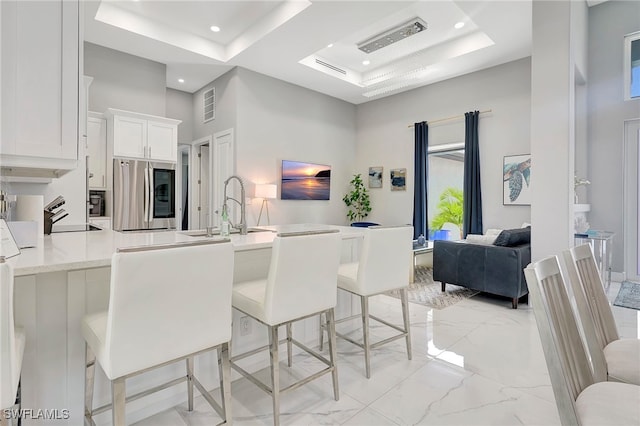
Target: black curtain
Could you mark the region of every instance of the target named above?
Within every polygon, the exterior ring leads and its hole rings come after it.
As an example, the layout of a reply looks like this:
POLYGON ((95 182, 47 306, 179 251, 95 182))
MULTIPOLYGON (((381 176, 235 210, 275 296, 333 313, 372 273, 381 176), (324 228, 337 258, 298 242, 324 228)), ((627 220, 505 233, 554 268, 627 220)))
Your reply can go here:
POLYGON ((482 234, 483 230, 482 219, 482 201, 481 194, 480 163, 478 129, 479 111, 465 113, 465 150, 464 173, 464 182, 463 191, 464 195, 463 218, 463 239, 469 234, 482 234))
POLYGON ((413 217, 414 239, 423 234, 428 239, 428 229, 426 221, 427 217, 427 187, 428 165, 427 159, 428 143, 428 126, 426 121, 414 125, 415 138, 414 189, 414 206, 413 217))

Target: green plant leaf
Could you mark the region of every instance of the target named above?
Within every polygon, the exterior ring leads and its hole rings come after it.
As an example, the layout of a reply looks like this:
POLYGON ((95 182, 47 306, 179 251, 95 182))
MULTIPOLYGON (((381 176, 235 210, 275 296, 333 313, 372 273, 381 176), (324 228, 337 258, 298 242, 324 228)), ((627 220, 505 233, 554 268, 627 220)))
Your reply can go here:
POLYGON ((440 230, 445 222, 450 222, 462 228, 463 218, 463 190, 453 187, 447 187, 441 194, 439 198, 439 202, 437 206, 438 212, 431 222, 431 230, 440 230))
POLYGON ((342 198, 348 208, 347 215, 348 219, 352 222, 361 220, 368 216, 372 209, 370 203, 369 193, 362 179, 361 174, 356 174, 350 182, 351 188, 350 192, 342 198))

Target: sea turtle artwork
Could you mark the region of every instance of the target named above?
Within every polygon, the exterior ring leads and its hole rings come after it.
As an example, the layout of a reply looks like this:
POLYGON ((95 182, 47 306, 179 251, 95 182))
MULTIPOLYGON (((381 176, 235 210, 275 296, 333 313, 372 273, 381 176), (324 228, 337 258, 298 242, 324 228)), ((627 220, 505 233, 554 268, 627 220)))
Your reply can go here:
POLYGON ((531 159, 530 157, 525 160, 526 161, 518 162, 505 163, 503 170, 503 181, 508 182, 509 192, 509 199, 512 203, 517 199, 522 191, 525 182, 528 188, 530 181, 531 159))

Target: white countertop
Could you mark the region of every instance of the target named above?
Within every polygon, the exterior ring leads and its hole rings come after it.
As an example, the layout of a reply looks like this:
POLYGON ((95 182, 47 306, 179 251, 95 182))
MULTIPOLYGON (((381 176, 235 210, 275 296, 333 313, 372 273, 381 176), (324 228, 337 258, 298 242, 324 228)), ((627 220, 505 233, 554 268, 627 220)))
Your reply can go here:
MULTIPOLYGON (((133 232, 125 233, 108 230, 99 231, 55 233, 43 237, 36 248, 26 248, 21 250, 21 254, 6 260, 13 266, 15 276, 20 276, 51 272, 75 270, 110 266, 112 256, 118 248, 145 245, 166 244, 177 242, 194 241, 207 237, 192 237, 177 231, 133 232)), ((277 232, 299 232, 311 230, 339 229, 344 239, 361 237, 364 228, 315 224, 290 224, 292 225, 261 226, 260 229, 268 229, 275 232, 256 232, 245 235, 232 234, 230 238, 236 252, 270 247, 277 232)), ((213 239, 220 239, 220 236, 214 236, 213 239)))

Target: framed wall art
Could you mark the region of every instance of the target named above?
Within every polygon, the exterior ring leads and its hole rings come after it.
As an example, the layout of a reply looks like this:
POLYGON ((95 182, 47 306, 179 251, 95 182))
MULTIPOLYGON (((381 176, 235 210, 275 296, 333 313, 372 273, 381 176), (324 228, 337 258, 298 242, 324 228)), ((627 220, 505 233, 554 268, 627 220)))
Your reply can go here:
POLYGON ((382 188, 383 184, 383 166, 375 166, 373 167, 369 167, 368 178, 369 176, 368 183, 369 188, 382 188))
POLYGON ((399 169, 393 169, 390 171, 391 187, 391 191, 402 191, 406 190, 406 168, 399 169))
POLYGON ((332 166, 305 162, 282 160, 281 200, 330 200, 330 189, 331 167, 332 166))
POLYGON ((523 155, 517 155, 505 156, 503 162, 503 205, 531 205, 531 192, 530 188, 531 182, 531 154, 525 154, 523 155))

